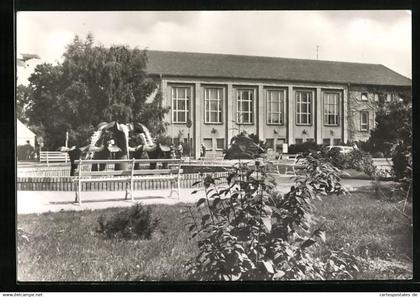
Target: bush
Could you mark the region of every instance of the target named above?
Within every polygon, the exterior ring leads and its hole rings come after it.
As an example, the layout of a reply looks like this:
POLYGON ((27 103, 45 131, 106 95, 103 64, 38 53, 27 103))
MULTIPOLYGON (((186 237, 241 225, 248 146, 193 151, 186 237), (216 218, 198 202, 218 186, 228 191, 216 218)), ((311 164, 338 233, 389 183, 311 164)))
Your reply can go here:
POLYGON ((327 149, 326 147, 321 150, 322 154, 326 156, 326 161, 329 162, 335 167, 339 169, 346 169, 347 167, 347 159, 345 154, 341 153, 339 149, 334 147, 330 149, 327 149))
POLYGON ((99 227, 97 231, 105 235, 109 238, 140 239, 150 239, 152 233, 156 228, 158 223, 158 219, 152 219, 151 211, 150 207, 145 207, 139 203, 130 208, 122 211, 109 217, 106 217, 102 215, 98 218, 99 227))
POLYGON ((295 177, 295 184, 287 194, 283 195, 275 191, 275 179, 266 174, 265 166, 257 161, 253 169, 241 163, 233 168, 227 179, 228 187, 220 189, 215 185, 215 180, 209 175, 203 180, 206 196, 198 200, 196 206, 201 217, 197 217, 189 206, 185 212, 187 223, 193 238, 197 238, 199 254, 187 263, 187 272, 192 279, 201 281, 218 280, 260 280, 347 279, 352 277, 351 273, 358 269, 354 258, 344 253, 329 250, 324 257, 315 257, 313 247, 321 242, 325 241, 325 232, 312 213, 313 207, 312 201, 330 193, 340 194, 345 192, 340 183, 339 170, 318 158, 318 155, 304 157, 308 169, 305 176, 295 177))
POLYGON ((393 150, 393 154, 392 158, 393 164, 393 170, 396 178, 400 183, 402 187, 407 193, 407 200, 412 198, 412 170, 413 166, 412 153, 412 149, 411 144, 403 143, 405 142, 400 142, 393 150))
POLYGON ((375 158, 384 158, 385 157, 383 152, 376 152, 372 154, 372 157, 375 158))
POLYGON ((355 149, 348 153, 344 154, 340 152, 337 148, 333 148, 329 150, 327 147, 323 147, 320 152, 315 153, 317 157, 325 162, 329 162, 335 167, 341 170, 346 169, 354 169, 363 172, 372 177, 378 173, 376 166, 375 167, 373 163, 372 158, 369 154, 358 149, 355 149))
POLYGON ((211 166, 203 166, 197 165, 199 166, 181 166, 182 169, 184 174, 195 173, 200 173, 207 172, 205 173, 212 172, 224 172, 228 171, 223 167, 211 166))
POLYGON ((17 160, 34 160, 35 158, 35 152, 34 148, 30 145, 26 144, 27 145, 20 145, 16 147, 16 154, 17 160))
POLYGON ((354 169, 358 171, 361 171, 372 177, 377 174, 377 169, 373 162, 372 158, 369 153, 364 152, 356 149, 347 154, 346 155, 346 165, 345 169, 354 169))
POLYGON ((290 154, 307 153, 314 151, 319 151, 321 150, 323 146, 321 145, 319 145, 314 142, 305 142, 301 144, 294 144, 290 145, 288 151, 290 154))

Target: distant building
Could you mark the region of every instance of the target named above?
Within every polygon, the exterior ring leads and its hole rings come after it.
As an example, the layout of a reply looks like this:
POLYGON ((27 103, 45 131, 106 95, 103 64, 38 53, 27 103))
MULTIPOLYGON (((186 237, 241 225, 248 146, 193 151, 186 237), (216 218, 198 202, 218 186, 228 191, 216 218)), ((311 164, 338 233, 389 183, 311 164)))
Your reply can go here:
POLYGON ((396 100, 401 92, 411 92, 411 80, 380 64, 371 64, 250 56, 197 53, 154 51, 148 51, 148 74, 159 81, 165 106, 172 107, 165 120, 170 123, 168 133, 177 143, 177 138, 186 143, 189 131, 193 140, 193 151, 196 158, 200 157, 200 147, 202 143, 215 154, 222 154, 223 149, 227 148, 230 140, 239 130, 257 134, 259 138, 265 140, 274 149, 284 143, 291 144, 313 141, 319 144, 337 144, 343 142, 367 139, 375 121, 375 107, 381 101, 396 100), (193 124, 190 129, 186 126, 189 118, 193 124))
POLYGON ((26 145, 28 140, 32 147, 35 147, 35 138, 37 136, 18 119, 17 120, 17 146, 26 145))

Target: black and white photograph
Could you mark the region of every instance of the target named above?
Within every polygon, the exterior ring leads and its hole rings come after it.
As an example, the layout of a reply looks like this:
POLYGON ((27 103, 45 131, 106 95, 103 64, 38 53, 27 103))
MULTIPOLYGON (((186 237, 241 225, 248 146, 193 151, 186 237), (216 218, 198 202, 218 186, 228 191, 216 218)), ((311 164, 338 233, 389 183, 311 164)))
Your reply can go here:
POLYGON ((16 148, 16 277, 19 282, 182 282, 298 281, 413 280, 412 17, 411 10, 236 10, 134 11, 16 11, 16 79, 15 102, 16 148))

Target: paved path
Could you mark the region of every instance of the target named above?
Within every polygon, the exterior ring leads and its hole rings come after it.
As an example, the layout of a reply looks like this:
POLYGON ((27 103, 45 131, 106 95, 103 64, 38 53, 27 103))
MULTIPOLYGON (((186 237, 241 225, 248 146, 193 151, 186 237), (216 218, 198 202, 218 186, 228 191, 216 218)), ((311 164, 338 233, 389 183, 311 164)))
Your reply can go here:
MULTIPOLYGON (((124 200, 125 195, 125 191, 86 192, 82 192, 83 202, 81 206, 74 203, 75 192, 45 191, 17 191, 17 214, 55 212, 65 210, 73 210, 77 211, 89 209, 100 209, 116 207, 127 207, 134 204, 130 200, 124 200)), ((199 192, 196 194, 190 194, 195 189, 181 189, 180 197, 178 200, 175 193, 174 198, 166 198, 171 190, 151 190, 135 191, 134 195, 135 199, 134 203, 140 202, 144 204, 166 204, 170 205, 180 203, 192 203, 196 201, 204 195, 202 190, 198 188, 199 192)), ((372 183, 368 180, 343 180, 344 185, 348 190, 353 191, 359 187, 368 186, 372 183)), ((278 177, 278 189, 282 192, 287 192, 292 184, 288 177, 278 177)))

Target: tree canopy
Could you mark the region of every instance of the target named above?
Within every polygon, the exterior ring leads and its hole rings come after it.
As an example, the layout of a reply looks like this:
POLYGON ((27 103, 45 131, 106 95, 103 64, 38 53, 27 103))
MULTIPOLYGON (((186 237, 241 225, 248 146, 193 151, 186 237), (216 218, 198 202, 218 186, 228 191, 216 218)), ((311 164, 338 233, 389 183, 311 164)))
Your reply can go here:
POLYGON ((379 152, 383 153, 387 157, 392 157, 394 174, 397 179, 403 183, 404 188, 410 189, 410 185, 412 180, 412 141, 413 137, 412 126, 412 111, 411 100, 402 100, 388 103, 380 108, 376 115, 376 127, 371 131, 371 135, 367 142, 361 147, 372 153, 379 152))
POLYGON ((391 102, 383 106, 377 111, 375 120, 376 124, 375 128, 371 130, 371 134, 367 144, 371 152, 381 152, 385 155, 390 155, 395 145, 402 142, 408 145, 412 140, 412 111, 411 104, 395 101, 396 102, 391 102))
POLYGON ((46 63, 38 65, 29 79, 30 84, 27 88, 19 87, 17 104, 18 117, 26 118, 29 125, 39 131, 43 135, 45 146, 49 149, 54 149, 65 143, 65 131, 69 132, 69 144, 79 145, 84 144, 98 123, 103 122, 118 121, 122 123, 133 122, 140 122, 148 126, 152 133, 161 133, 165 131, 165 126, 162 121, 163 117, 168 110, 162 107, 160 93, 156 91, 156 83, 148 77, 145 71, 147 60, 147 50, 132 49, 127 46, 117 45, 107 48, 101 45, 95 45, 93 36, 89 34, 84 41, 77 36, 67 47, 63 55, 64 59, 62 63, 52 64, 46 63))

